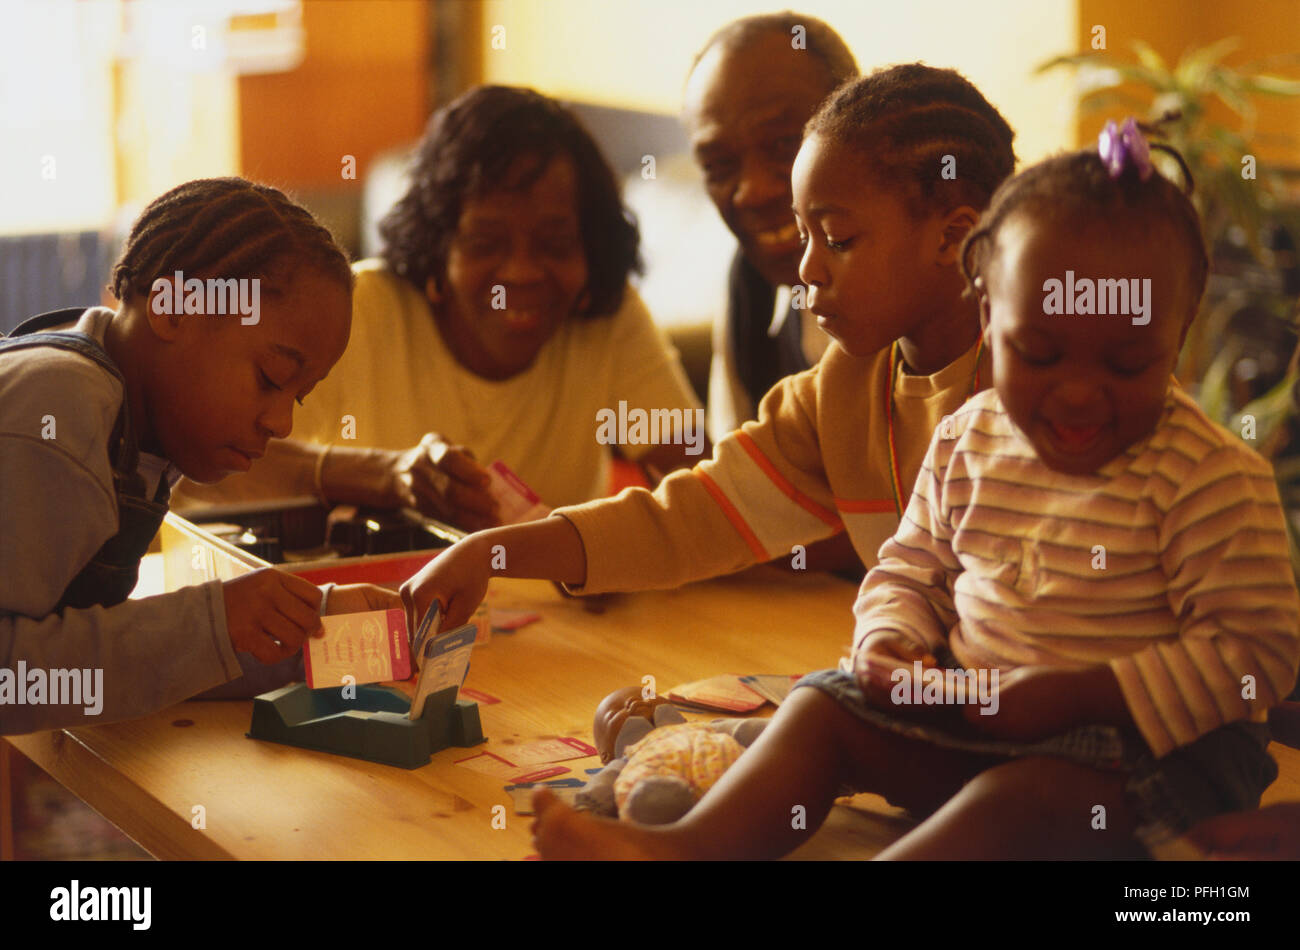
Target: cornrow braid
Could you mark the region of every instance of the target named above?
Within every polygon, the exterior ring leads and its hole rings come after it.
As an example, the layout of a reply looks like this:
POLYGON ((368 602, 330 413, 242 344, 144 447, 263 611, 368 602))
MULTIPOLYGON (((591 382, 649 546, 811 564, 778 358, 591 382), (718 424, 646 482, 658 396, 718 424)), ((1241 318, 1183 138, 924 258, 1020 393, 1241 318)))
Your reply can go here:
POLYGON ((1000 227, 1014 213, 1038 215, 1071 222, 1124 217, 1132 219, 1168 220, 1182 240, 1188 258, 1188 277, 1193 303, 1198 302, 1206 284, 1209 264, 1199 217, 1190 199, 1195 184, 1185 161, 1174 148, 1155 142, 1149 148, 1171 154, 1181 169, 1185 187, 1179 187, 1157 171, 1144 183, 1135 164, 1129 163, 1118 177, 1113 179, 1095 148, 1053 156, 1022 171, 999 188, 977 226, 968 233, 961 250, 960 265, 971 294, 976 279, 986 273, 1000 227))
POLYGON ((1016 160, 1013 148, 1014 132, 1002 116, 971 83, 954 70, 933 68, 917 63, 886 68, 841 85, 806 124, 805 136, 816 135, 859 152, 866 166, 875 170, 879 181, 903 188, 908 208, 914 216, 945 213, 964 204, 982 210, 1000 183, 1012 173, 1016 160), (946 168, 952 167, 953 177, 944 177, 946 168))
POLYGON ((234 177, 191 180, 163 194, 148 205, 136 221, 112 273, 111 290, 120 301, 134 295, 148 295, 156 278, 169 278, 178 270, 189 276, 241 279, 268 275, 272 268, 289 262, 312 265, 351 287, 353 279, 346 253, 340 249, 330 232, 309 212, 275 188, 234 177))

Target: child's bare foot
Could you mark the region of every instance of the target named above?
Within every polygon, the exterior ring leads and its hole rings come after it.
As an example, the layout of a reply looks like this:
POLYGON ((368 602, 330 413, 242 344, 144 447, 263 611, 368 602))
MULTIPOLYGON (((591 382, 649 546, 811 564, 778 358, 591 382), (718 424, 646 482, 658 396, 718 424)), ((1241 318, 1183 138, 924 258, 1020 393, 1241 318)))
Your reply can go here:
POLYGON ((546 789, 534 793, 533 805, 536 816, 532 826, 534 843, 544 860, 643 860, 683 858, 660 833, 615 820, 584 815, 567 806, 546 789))

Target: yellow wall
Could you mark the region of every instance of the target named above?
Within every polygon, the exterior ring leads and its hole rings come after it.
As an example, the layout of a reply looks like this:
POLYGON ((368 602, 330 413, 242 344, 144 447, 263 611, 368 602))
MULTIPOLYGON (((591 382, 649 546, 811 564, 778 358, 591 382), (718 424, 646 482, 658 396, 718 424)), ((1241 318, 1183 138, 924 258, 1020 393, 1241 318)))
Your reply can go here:
POLYGON ((656 0, 652 3, 597 0, 475 0, 481 3, 483 81, 529 85, 559 97, 674 114, 679 110, 683 82, 695 52, 718 26, 739 16, 791 7, 826 21, 843 36, 864 69, 917 60, 962 71, 999 108, 1017 131, 1017 153, 1030 162, 1073 142, 1075 119, 1068 75, 1033 76, 1033 66, 1051 55, 1075 49, 1077 0, 809 0, 756 8, 752 0, 656 0), (505 26, 505 50, 492 48, 493 26, 505 26))
POLYGON ((119 34, 115 9, 101 5, 78 7, 68 0, 40 5, 26 4, 4 8, 0 42, 0 226, 0 233, 50 232, 96 228, 111 216, 115 205, 113 157, 113 61, 119 34))
POLYGON ((240 170, 248 177, 290 188, 344 186, 342 157, 349 154, 356 159, 356 183, 362 182, 374 154, 418 138, 428 115, 428 8, 425 0, 310 0, 304 5, 305 57, 294 71, 239 77, 240 170))
POLYGON ((230 175, 239 172, 236 79, 221 72, 179 73, 159 63, 146 60, 132 60, 117 64, 118 109, 115 140, 117 197, 119 204, 142 206, 172 187, 195 178, 230 175))

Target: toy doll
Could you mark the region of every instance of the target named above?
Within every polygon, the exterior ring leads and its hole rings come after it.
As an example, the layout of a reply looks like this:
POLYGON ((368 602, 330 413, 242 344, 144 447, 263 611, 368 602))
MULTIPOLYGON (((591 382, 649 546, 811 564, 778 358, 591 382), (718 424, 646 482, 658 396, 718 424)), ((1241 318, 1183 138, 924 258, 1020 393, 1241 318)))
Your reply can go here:
POLYGON ((639 687, 628 687, 609 694, 598 706, 593 727, 595 742, 605 768, 584 787, 577 797, 577 808, 642 824, 666 824, 684 815, 764 729, 766 719, 722 719, 709 722, 688 722, 679 710, 659 695, 645 700, 639 687))

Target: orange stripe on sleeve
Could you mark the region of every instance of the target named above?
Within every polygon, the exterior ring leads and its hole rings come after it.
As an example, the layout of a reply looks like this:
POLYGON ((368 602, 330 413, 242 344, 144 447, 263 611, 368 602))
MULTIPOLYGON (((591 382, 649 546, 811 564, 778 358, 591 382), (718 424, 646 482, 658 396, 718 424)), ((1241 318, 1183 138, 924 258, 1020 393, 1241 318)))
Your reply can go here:
POLYGON ((691 471, 700 481, 744 540, 759 562, 765 562, 771 559, 756 535, 739 512, 716 483, 706 474, 697 468, 691 471))
POLYGON ((738 431, 734 434, 738 442, 754 462, 776 487, 796 504, 829 526, 837 529, 842 527, 841 521, 835 513, 824 508, 794 487, 776 468, 746 432, 738 431))
POLYGON ((847 500, 836 497, 835 504, 841 512, 852 514, 889 513, 895 513, 895 505, 892 499, 872 500, 847 500))

